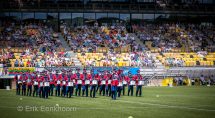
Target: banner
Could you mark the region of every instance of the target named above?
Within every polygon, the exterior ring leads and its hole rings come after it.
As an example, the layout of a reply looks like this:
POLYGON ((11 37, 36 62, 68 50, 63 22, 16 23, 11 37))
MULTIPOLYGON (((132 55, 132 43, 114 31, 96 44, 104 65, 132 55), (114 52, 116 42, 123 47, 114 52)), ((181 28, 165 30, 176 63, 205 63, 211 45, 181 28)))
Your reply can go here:
POLYGON ((29 73, 35 72, 35 67, 9 67, 8 70, 9 74, 15 74, 28 72, 29 73))
POLYGON ((128 75, 128 72, 131 72, 132 76, 133 75, 137 74, 137 71, 141 69, 137 67, 95 67, 91 68, 94 69, 94 74, 97 74, 102 71, 109 71, 120 70, 118 69, 123 70, 123 74, 126 75, 128 75))

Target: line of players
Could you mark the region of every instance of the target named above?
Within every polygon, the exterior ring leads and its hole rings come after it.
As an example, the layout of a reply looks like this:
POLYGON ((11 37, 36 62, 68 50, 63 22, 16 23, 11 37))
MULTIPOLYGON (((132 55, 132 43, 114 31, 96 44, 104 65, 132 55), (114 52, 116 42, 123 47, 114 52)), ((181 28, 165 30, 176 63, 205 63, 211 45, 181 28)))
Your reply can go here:
POLYGON ((133 75, 129 71, 127 76, 123 75, 123 70, 116 70, 112 73, 108 71, 99 72, 98 74, 94 74, 94 70, 91 70, 88 74, 86 70, 87 69, 83 69, 83 73, 80 73, 80 69, 76 69, 76 73, 72 73, 72 70, 66 71, 61 72, 63 73, 57 72, 56 73, 45 71, 41 73, 37 72, 32 73, 34 74, 25 73, 18 75, 15 76, 16 86, 16 94, 19 95, 24 95, 31 96, 33 93, 33 97, 38 96, 41 98, 48 98, 48 96, 53 96, 53 95, 55 91, 55 96, 69 97, 70 99, 73 94, 75 91, 75 96, 81 96, 81 92, 83 97, 84 96, 88 97, 88 92, 90 88, 90 97, 95 98, 96 94, 96 93, 99 89, 99 95, 108 96, 110 96, 115 100, 117 96, 120 97, 122 92, 122 95, 125 95, 125 87, 128 86, 128 91, 127 95, 130 96, 129 95, 133 96, 134 86, 136 86, 136 96, 141 96, 142 94, 142 87, 144 82, 139 70, 138 70, 137 74, 133 75))

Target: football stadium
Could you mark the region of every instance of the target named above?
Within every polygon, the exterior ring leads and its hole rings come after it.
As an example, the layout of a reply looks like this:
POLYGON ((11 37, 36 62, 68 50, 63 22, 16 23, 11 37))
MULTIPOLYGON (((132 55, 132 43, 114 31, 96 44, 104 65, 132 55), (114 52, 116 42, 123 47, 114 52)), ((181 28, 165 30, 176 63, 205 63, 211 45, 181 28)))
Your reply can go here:
POLYGON ((215 0, 0 0, 0 114, 0 118, 114 118, 211 118, 215 116, 215 0))

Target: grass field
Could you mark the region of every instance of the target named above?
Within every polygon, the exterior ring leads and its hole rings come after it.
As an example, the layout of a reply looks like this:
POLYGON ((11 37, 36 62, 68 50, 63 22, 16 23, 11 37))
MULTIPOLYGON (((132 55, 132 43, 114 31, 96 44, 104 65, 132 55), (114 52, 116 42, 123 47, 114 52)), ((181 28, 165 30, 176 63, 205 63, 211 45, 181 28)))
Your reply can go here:
POLYGON ((46 99, 36 98, 24 96, 19 96, 15 95, 15 91, 0 90, 0 118, 35 118, 33 117, 41 118, 91 118, 149 118, 168 118, 183 118, 212 118, 215 114, 215 86, 207 87, 195 86, 193 87, 171 87, 173 88, 165 87, 149 87, 143 88, 143 96, 139 97, 123 96, 114 101, 109 98, 110 97, 97 96, 97 98, 75 97, 71 98, 53 97, 46 99), (60 107, 71 107, 70 111, 44 111, 44 106, 49 107, 56 107, 57 104, 60 107), (36 106, 38 111, 32 109, 28 109, 33 106, 36 106), (23 111, 18 111, 16 107, 23 108, 23 111))

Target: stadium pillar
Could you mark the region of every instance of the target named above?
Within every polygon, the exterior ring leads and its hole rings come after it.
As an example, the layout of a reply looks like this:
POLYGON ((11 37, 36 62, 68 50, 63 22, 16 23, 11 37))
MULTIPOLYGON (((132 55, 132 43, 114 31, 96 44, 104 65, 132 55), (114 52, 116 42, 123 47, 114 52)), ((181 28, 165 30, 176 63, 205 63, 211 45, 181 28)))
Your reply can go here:
POLYGON ((58 11, 58 20, 57 22, 58 24, 57 23, 58 27, 57 29, 59 33, 60 31, 60 13, 58 11))
POLYGON ((132 17, 131 19, 132 15, 130 12, 130 19, 129 26, 130 24, 129 29, 131 33, 133 33, 132 22, 132 17))

